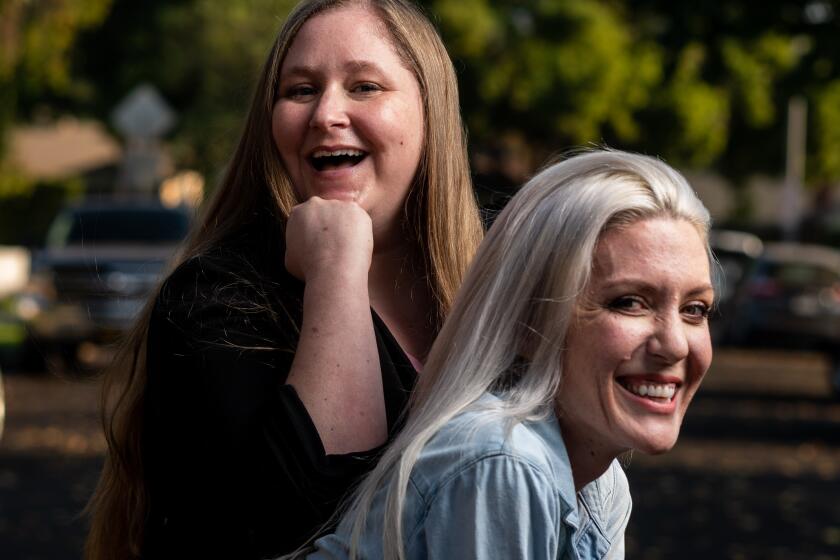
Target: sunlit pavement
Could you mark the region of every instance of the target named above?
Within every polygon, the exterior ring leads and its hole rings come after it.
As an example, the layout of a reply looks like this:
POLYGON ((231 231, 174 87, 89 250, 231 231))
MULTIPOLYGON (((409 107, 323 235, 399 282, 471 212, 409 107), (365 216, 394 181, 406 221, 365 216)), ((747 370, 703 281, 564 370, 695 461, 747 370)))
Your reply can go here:
MULTIPOLYGON (((840 558, 840 402, 829 397, 825 362, 817 355, 723 350, 717 353, 715 364, 688 414, 680 442, 666 455, 651 458, 636 453, 629 461, 628 471, 635 509, 627 532, 628 559, 781 559, 824 560, 840 558)), ((0 557, 4 560, 72 559, 80 557, 85 524, 78 516, 96 481, 104 447, 97 418, 98 384, 92 379, 72 379, 11 373, 6 375, 7 427, 0 448, 0 557)))

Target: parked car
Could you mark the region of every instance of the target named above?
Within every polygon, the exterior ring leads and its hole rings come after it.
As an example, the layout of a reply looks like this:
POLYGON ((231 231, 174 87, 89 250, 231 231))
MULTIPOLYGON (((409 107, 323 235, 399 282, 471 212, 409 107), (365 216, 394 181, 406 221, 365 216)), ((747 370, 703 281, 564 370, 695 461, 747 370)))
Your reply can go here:
POLYGON ((127 200, 90 203, 65 208, 55 219, 48 232, 46 247, 33 256, 31 283, 17 304, 27 322, 29 345, 42 353, 60 357, 65 361, 75 361, 79 345, 84 342, 101 343, 110 341, 129 327, 151 292, 158 283, 166 265, 189 230, 190 214, 186 209, 165 207, 157 203, 127 200))
POLYGON ((4 387, 2 375, 2 371, 0 371, 0 441, 2 441, 5 419, 5 414, 6 410, 5 405, 5 400, 4 387))
POLYGON ((734 345, 815 350, 823 352, 831 359, 831 383, 836 393, 840 394, 840 251, 829 247, 794 243, 765 243, 761 254, 751 267, 746 279, 740 282, 728 308, 730 314, 723 341, 734 345))
POLYGON ((753 271, 757 261, 763 250, 763 243, 757 236, 744 232, 728 230, 711 230, 709 240, 718 265, 713 271, 715 281, 717 305, 710 324, 713 341, 718 345, 729 342, 733 316, 735 316, 737 295, 741 292, 753 271))

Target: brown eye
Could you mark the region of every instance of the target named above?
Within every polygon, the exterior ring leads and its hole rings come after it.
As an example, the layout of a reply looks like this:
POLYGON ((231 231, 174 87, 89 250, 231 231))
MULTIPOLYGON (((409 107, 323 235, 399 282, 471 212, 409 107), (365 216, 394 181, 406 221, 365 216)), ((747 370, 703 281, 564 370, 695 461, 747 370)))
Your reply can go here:
POLYGON ((700 302, 696 302, 685 306, 682 311, 689 318, 699 321, 708 318, 710 311, 710 307, 704 303, 700 302))
POLYGON ((295 100, 306 99, 316 94, 316 90, 313 86, 302 84, 304 85, 297 85, 290 87, 284 92, 283 97, 295 100))
POLYGON ((383 90, 380 86, 374 83, 370 82, 364 82, 360 83, 353 87, 352 92, 357 93, 366 94, 373 93, 383 90))
POLYGON ((616 311, 628 313, 635 313, 641 311, 645 308, 644 301, 637 297, 633 296, 621 296, 611 301, 608 305, 609 309, 616 311))

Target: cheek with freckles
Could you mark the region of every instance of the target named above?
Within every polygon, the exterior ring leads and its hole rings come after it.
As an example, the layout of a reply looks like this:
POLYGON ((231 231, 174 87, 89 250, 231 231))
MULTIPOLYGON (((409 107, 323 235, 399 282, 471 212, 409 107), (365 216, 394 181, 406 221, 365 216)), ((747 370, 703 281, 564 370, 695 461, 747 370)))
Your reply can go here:
POLYGON ((644 321, 600 310, 579 315, 574 329, 567 346, 574 349, 574 354, 578 356, 578 362, 601 365, 597 370, 603 375, 613 373, 623 362, 631 360, 642 349, 649 334, 649 327, 644 321))

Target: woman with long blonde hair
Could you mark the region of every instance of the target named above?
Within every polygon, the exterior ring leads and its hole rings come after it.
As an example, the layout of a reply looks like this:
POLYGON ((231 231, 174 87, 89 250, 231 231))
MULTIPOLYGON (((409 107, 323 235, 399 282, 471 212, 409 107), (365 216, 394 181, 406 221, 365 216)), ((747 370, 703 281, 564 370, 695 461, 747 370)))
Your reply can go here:
POLYGON ((356 493, 336 533, 320 538, 308 558, 423 559, 598 559, 623 557, 623 536, 632 506, 626 479, 616 457, 631 449, 660 454, 675 445, 683 416, 710 363, 712 355, 707 318, 714 299, 708 243, 709 214, 681 175, 657 159, 615 151, 599 151, 582 154, 542 170, 510 201, 487 234, 433 348, 411 403, 405 426, 356 493))
POLYGON ((408 0, 304 0, 293 10, 280 30, 261 75, 241 138, 225 177, 173 270, 148 306, 105 383, 105 424, 109 450, 100 481, 88 508, 92 520, 85 553, 89 560, 182 557, 261 558, 294 550, 331 516, 343 494, 373 465, 378 449, 393 435, 425 357, 483 233, 470 181, 454 70, 440 38, 426 17, 408 0))

